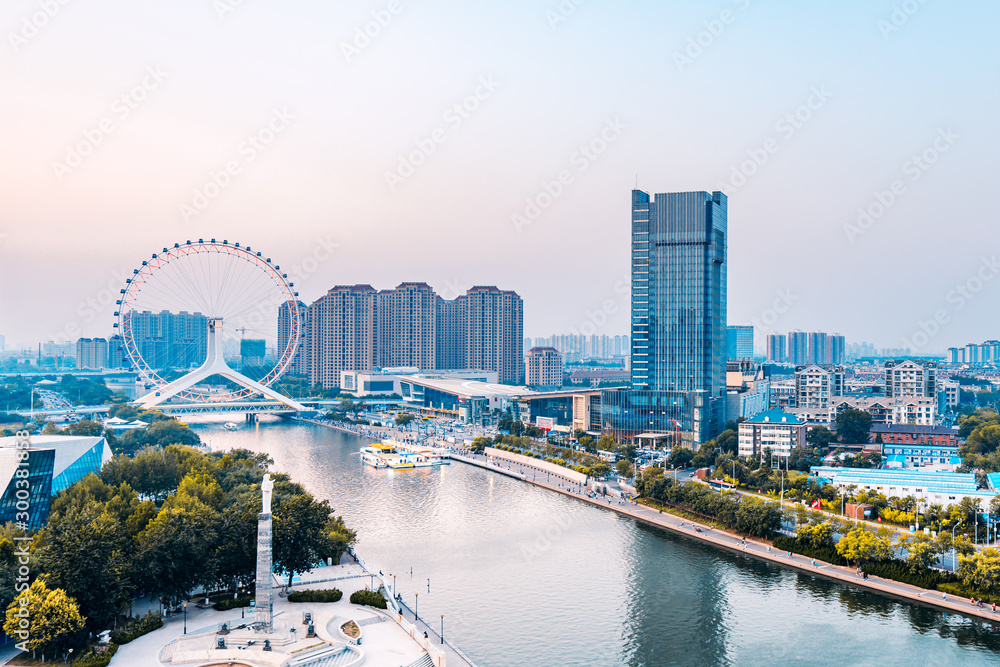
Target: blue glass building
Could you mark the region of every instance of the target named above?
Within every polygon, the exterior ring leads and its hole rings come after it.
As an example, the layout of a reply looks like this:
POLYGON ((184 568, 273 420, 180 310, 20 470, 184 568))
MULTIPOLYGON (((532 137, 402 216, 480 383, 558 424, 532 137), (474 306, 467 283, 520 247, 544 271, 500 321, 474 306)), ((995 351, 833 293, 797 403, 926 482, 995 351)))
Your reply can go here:
POLYGON ((23 517, 19 512, 26 512, 28 516, 28 529, 36 529, 44 526, 49 513, 51 497, 91 474, 99 473, 103 465, 112 458, 112 453, 104 437, 43 435, 31 437, 27 449, 18 448, 16 437, 0 438, 0 488, 4 489, 0 497, 0 523, 14 522, 23 517), (18 468, 27 470, 27 486, 23 483, 24 477, 19 477, 18 468), (28 455, 22 464, 21 455, 26 451, 28 455))
POLYGON ((602 393, 602 428, 619 438, 632 439, 644 433, 672 433, 677 440, 695 445, 716 436, 725 422, 726 385, 727 197, 721 192, 659 193, 652 197, 644 191, 632 190, 632 306, 631 390, 610 390, 602 393))

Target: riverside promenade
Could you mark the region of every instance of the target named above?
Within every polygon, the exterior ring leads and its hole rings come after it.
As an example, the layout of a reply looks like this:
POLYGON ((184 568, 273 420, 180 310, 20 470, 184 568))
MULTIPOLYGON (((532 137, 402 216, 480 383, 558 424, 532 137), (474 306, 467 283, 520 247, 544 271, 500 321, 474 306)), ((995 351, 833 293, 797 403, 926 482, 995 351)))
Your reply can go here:
POLYGON ((533 468, 505 461, 503 466, 489 463, 485 456, 452 454, 451 459, 512 477, 591 504, 695 540, 801 572, 838 581, 844 584, 971 617, 996 623, 1000 621, 1000 610, 994 615, 991 606, 977 607, 969 599, 946 596, 940 592, 869 575, 867 580, 861 578, 853 569, 774 549, 765 541, 756 538, 744 540, 741 536, 700 523, 614 497, 588 497, 585 489, 580 485, 533 468))

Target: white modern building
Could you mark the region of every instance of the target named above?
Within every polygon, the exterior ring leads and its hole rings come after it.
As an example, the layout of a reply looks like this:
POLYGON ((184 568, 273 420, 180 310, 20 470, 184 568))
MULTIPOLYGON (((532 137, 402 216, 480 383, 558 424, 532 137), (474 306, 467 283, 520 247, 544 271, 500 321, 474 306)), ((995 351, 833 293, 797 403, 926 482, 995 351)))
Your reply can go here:
POLYGON ((990 501, 999 493, 994 489, 978 487, 975 473, 940 472, 917 469, 875 469, 828 467, 811 467, 810 474, 826 479, 837 488, 853 487, 857 490, 873 491, 889 497, 902 497, 913 496, 922 503, 946 506, 961 502, 965 498, 971 498, 987 511, 990 501))
POLYGON ((829 406, 832 400, 843 394, 844 376, 844 370, 842 366, 811 364, 797 367, 795 371, 796 407, 825 408, 829 406))
POLYGON ((932 362, 923 362, 911 360, 891 361, 885 363, 885 396, 892 398, 936 397, 936 364, 932 362))

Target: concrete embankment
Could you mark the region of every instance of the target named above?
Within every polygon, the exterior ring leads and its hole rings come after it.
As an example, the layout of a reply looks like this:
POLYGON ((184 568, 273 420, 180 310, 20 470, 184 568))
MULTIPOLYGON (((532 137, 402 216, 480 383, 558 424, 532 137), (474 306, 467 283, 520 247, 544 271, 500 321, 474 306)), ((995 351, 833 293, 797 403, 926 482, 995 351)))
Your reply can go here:
POLYGON ((645 506, 599 496, 592 498, 587 496, 580 485, 564 480, 543 481, 544 473, 512 464, 508 467, 501 467, 471 456, 451 454, 453 460, 476 466, 554 491, 683 536, 764 561, 812 575, 839 581, 845 584, 966 616, 996 623, 1000 617, 1000 612, 994 613, 991 606, 977 607, 968 599, 945 596, 940 591, 924 589, 899 582, 873 577, 864 580, 852 569, 773 549, 768 543, 753 539, 744 540, 738 535, 655 510, 645 506))

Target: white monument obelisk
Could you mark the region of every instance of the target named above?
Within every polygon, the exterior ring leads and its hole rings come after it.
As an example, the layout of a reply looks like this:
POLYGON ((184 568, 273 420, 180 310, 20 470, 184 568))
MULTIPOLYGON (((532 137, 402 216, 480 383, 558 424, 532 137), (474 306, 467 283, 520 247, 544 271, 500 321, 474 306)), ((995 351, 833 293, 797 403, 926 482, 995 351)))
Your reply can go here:
POLYGON ((272 531, 271 498, 274 483, 271 479, 270 475, 266 473, 263 478, 261 486, 262 492, 262 510, 258 518, 258 532, 256 586, 254 620, 255 629, 268 633, 273 632, 273 588, 272 565, 272 531))

